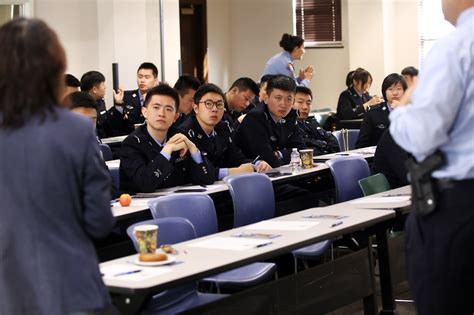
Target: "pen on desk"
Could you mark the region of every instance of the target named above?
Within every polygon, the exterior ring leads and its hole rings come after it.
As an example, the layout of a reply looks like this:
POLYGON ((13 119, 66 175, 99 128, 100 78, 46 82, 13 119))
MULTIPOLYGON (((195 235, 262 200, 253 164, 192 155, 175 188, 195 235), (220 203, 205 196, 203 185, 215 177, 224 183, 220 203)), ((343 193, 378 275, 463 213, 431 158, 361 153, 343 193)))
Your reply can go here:
POLYGON ((411 193, 401 193, 397 194, 390 194, 384 195, 381 197, 390 197, 405 196, 411 196, 411 193))
POLYGON ((264 243, 256 245, 255 247, 258 248, 266 246, 272 244, 272 242, 266 242, 268 243, 264 243))
POLYGON ((335 227, 339 225, 343 224, 343 221, 340 221, 336 222, 330 225, 330 227, 335 227))
POLYGON ((132 271, 125 272, 119 273, 114 275, 114 277, 125 275, 137 273, 141 272, 143 270, 134 270, 132 271))
POLYGON ((259 160, 260 156, 261 155, 257 155, 257 157, 250 163, 253 164, 254 164, 259 160))

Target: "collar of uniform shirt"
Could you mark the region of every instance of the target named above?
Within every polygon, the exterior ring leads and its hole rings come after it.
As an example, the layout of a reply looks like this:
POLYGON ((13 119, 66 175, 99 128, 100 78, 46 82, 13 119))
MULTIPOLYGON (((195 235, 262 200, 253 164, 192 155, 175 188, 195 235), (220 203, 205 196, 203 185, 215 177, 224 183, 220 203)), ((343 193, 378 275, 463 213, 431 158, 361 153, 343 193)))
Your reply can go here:
POLYGON ((276 124, 280 123, 282 124, 286 122, 287 121, 283 118, 279 119, 279 120, 275 118, 275 116, 274 115, 270 113, 270 115, 272 119, 276 124))

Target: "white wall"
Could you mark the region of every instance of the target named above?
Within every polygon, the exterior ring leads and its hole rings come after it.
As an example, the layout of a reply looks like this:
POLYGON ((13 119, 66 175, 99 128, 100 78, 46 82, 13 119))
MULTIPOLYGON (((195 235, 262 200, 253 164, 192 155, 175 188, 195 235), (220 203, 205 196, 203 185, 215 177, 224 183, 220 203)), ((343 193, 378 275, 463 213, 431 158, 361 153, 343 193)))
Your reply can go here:
POLYGON ((225 90, 233 81, 231 77, 231 60, 232 54, 230 36, 230 19, 231 15, 230 8, 230 0, 207 0, 207 17, 208 65, 208 79, 209 83, 213 83, 218 85, 225 90))
MULTIPOLYGON (((136 89, 136 70, 142 62, 147 61, 155 63, 161 74, 159 0, 136 0, 132 1, 116 0, 71 0, 67 1, 47 0, 36 0, 34 13, 36 17, 44 19, 58 34, 66 50, 68 61, 68 67, 67 71, 80 78, 83 73, 90 70, 96 70, 101 72, 106 76, 108 89, 106 103, 110 107, 112 103, 112 75, 111 64, 115 62, 119 63, 120 85, 126 89, 136 89)), ((164 26, 166 44, 164 54, 166 64, 164 71, 166 81, 173 85, 178 77, 178 61, 180 57, 179 16, 179 3, 174 0, 164 0, 165 19, 164 26)))
MULTIPOLYGON (((314 108, 331 107, 335 109, 340 92, 345 88, 345 79, 347 72, 358 67, 363 67, 370 71, 375 79, 370 92, 380 94, 381 81, 389 73, 398 72, 407 65, 418 66, 417 0, 342 0, 342 22, 343 48, 308 48, 303 60, 294 62, 296 70, 311 64, 316 68, 315 77, 310 84, 315 96, 314 108)), ((258 81, 267 59, 281 51, 278 42, 284 32, 293 33, 293 15, 292 0, 208 0, 208 25, 209 71, 210 82, 216 83, 225 89, 237 78, 246 75, 258 81)))
POLYGON ((406 66, 410 65, 418 67, 418 45, 417 0, 350 0, 348 4, 349 45, 350 49, 349 60, 350 68, 363 67, 371 73, 374 79, 370 93, 380 95, 381 84, 385 76, 393 72, 399 72, 406 66))

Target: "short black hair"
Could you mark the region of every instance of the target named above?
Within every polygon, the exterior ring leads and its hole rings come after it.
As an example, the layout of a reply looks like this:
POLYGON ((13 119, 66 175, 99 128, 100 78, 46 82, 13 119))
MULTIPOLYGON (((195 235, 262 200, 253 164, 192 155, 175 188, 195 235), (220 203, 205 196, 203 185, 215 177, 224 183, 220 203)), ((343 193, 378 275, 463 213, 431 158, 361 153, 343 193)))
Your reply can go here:
POLYGON ((304 86, 297 86, 296 88, 296 92, 294 93, 302 93, 308 95, 312 96, 311 97, 312 100, 313 98, 313 97, 311 89, 308 88, 304 86))
POLYGON ((179 105, 179 97, 177 91, 166 83, 160 83, 159 85, 152 88, 148 91, 145 99, 144 106, 147 107, 153 95, 162 95, 172 97, 175 102, 175 107, 176 111, 178 111, 179 105))
POLYGON ((418 76, 419 70, 412 66, 407 66, 409 67, 405 67, 401 72, 402 75, 407 75, 411 77, 418 76))
MULTIPOLYGON (((357 69, 353 71, 351 77, 352 80, 351 84, 354 81, 361 82, 364 86, 369 80, 373 83, 373 79, 370 73, 366 70, 362 68, 357 68, 357 69)), ((347 77, 346 79, 346 84, 347 82, 347 77)))
POLYGON ((98 111, 98 105, 97 101, 89 94, 90 93, 77 91, 69 94, 65 97, 64 103, 71 109, 81 107, 88 108, 92 108, 98 111))
POLYGON ((142 69, 152 70, 153 75, 156 79, 158 76, 158 70, 156 66, 153 63, 149 62, 145 62, 141 64, 137 70, 137 73, 142 69))
POLYGON ((278 89, 289 92, 293 92, 293 94, 296 90, 296 83, 294 79, 284 75, 276 75, 268 81, 266 91, 267 95, 270 95, 273 89, 278 89))
POLYGON ((279 43, 280 47, 281 47, 286 51, 290 53, 297 47, 299 47, 304 44, 304 40, 301 36, 296 36, 285 33, 286 34, 283 34, 281 39, 279 43))
POLYGON ((210 83, 209 84, 205 84, 200 86, 196 91, 195 95, 194 96, 194 103, 197 104, 199 103, 204 95, 208 93, 213 93, 221 95, 224 101, 225 97, 225 96, 221 88, 214 84, 210 83))
POLYGON ((391 74, 390 74, 386 77, 385 78, 382 83, 382 94, 384 99, 387 100, 386 95, 386 90, 394 84, 400 83, 402 85, 404 92, 407 88, 407 83, 404 77, 401 75, 397 73, 393 73, 391 74))
POLYGON ((197 91, 201 85, 201 83, 198 79, 193 76, 189 75, 181 75, 176 82, 174 86, 174 89, 176 89, 178 93, 181 97, 185 95, 189 90, 193 90, 197 91))
POLYGON ((81 85, 80 81, 73 75, 71 74, 66 74, 65 76, 65 80, 66 86, 71 87, 80 87, 81 85))
POLYGON ((105 82, 105 76, 101 73, 97 71, 88 71, 82 75, 80 82, 81 84, 81 91, 88 92, 95 86, 99 85, 103 82, 105 82))
POLYGON ((264 83, 269 81, 271 78, 275 76, 276 75, 269 74, 265 74, 267 75, 263 75, 260 79, 260 86, 264 83))
POLYGON ((259 93, 259 88, 256 82, 250 78, 246 77, 241 77, 234 81, 229 90, 234 89, 232 88, 237 87, 239 91, 244 91, 251 90, 253 94, 258 95, 259 93))

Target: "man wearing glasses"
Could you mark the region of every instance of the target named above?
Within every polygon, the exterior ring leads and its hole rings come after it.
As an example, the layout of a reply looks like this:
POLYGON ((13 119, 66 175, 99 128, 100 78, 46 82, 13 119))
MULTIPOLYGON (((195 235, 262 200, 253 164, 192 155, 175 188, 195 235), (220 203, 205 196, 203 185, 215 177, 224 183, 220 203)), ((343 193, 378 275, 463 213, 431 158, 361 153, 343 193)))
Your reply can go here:
POLYGON ((194 98, 194 109, 195 115, 190 116, 180 127, 196 145, 199 149, 210 161, 216 169, 215 173, 217 181, 228 175, 247 172, 252 172, 256 171, 261 172, 272 169, 267 163, 255 156, 253 160, 245 157, 239 148, 235 146, 232 140, 231 135, 232 130, 227 121, 221 121, 224 114, 224 95, 221 89, 217 86, 213 84, 205 84, 196 91, 194 98))
POLYGON ((147 122, 135 130, 123 141, 121 151, 120 175, 121 191, 129 193, 144 192, 153 192, 160 188, 177 186, 189 183, 200 184, 212 184, 215 178, 214 169, 207 159, 203 156, 194 143, 177 129, 171 126, 178 117, 178 111, 179 97, 177 91, 164 83, 149 90, 141 111, 147 122))

